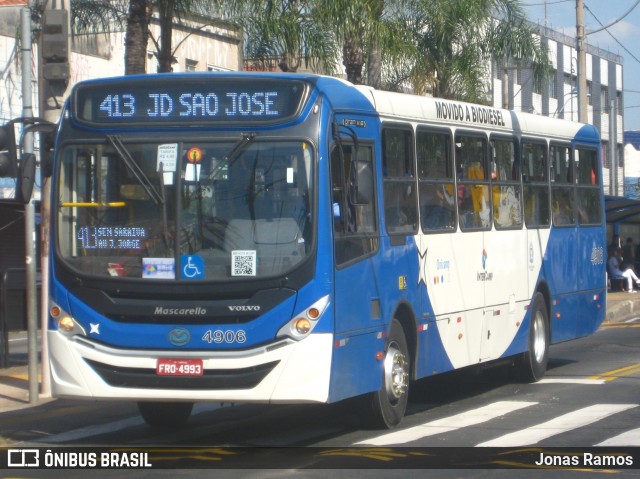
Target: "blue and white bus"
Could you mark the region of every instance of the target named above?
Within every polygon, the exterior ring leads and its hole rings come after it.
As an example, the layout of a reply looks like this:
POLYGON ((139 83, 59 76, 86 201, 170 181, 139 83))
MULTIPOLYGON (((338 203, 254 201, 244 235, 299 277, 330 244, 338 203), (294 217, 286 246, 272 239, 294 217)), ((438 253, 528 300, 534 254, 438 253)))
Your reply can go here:
POLYGON ((520 377, 533 382, 545 375, 550 345, 594 333, 604 318, 606 294, 604 250, 605 230, 599 134, 593 126, 459 102, 372 90, 329 77, 295 74, 193 73, 120 77, 87 81, 74 86, 57 129, 53 164, 49 343, 53 392, 55 396, 136 401, 147 423, 165 427, 187 421, 194 402, 331 403, 353 397, 378 427, 397 426, 405 412, 411 381, 494 360, 508 359, 520 377))

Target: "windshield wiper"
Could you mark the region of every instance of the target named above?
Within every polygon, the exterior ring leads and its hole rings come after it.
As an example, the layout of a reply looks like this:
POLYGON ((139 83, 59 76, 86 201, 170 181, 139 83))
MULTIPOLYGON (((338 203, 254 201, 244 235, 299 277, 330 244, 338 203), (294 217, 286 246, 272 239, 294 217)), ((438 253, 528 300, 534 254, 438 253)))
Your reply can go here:
POLYGON ((151 181, 144 172, 138 165, 132 157, 121 139, 119 135, 107 135, 107 138, 115 150, 121 158, 129 170, 133 174, 149 196, 157 205, 165 203, 164 192, 161 194, 157 191, 151 181))
POLYGON ((234 162, 256 137, 256 133, 241 133, 242 137, 236 143, 227 154, 224 159, 209 175, 209 179, 215 179, 217 175, 224 167, 229 165, 234 162))

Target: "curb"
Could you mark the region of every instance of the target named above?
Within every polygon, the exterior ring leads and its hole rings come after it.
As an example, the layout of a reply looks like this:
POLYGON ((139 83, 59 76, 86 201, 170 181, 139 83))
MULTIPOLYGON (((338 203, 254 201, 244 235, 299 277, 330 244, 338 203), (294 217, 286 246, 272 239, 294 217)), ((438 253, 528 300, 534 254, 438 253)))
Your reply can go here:
POLYGON ((616 301, 615 304, 608 305, 605 317, 605 322, 619 322, 627 320, 640 315, 640 304, 635 304, 638 302, 631 299, 628 300, 616 301))

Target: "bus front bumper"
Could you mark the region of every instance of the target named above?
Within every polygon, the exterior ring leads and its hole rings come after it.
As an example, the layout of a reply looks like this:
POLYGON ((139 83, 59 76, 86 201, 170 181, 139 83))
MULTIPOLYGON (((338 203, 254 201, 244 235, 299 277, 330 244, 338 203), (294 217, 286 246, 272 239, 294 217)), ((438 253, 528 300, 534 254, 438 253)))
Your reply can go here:
POLYGON ((333 340, 332 334, 313 334, 300 341, 287 339, 255 349, 237 352, 137 351, 112 348, 79 337, 69 338, 56 331, 48 331, 53 395, 58 397, 105 399, 152 400, 207 402, 243 402, 276 403, 317 402, 324 403, 328 401, 333 340), (201 359, 204 371, 201 376, 158 375, 156 371, 159 359, 201 359))

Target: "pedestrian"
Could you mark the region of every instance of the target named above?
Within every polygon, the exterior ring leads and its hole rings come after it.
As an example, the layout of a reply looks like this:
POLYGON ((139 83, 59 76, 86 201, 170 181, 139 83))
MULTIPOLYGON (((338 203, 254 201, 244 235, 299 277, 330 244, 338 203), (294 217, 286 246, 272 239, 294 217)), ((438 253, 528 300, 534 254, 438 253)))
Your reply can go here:
POLYGON ((629 267, 635 270, 636 260, 636 246, 634 243, 632 238, 628 237, 622 252, 623 264, 624 266, 629 267))
POLYGON ((622 252, 621 248, 616 248, 607 263, 607 267, 609 274, 612 279, 626 279, 627 283, 627 292, 632 293, 636 293, 633 286, 634 282, 638 285, 640 285, 640 280, 631 268, 622 269, 622 252))

